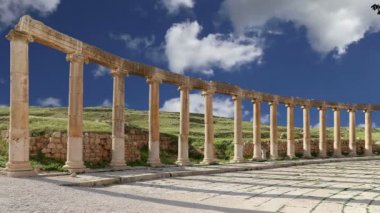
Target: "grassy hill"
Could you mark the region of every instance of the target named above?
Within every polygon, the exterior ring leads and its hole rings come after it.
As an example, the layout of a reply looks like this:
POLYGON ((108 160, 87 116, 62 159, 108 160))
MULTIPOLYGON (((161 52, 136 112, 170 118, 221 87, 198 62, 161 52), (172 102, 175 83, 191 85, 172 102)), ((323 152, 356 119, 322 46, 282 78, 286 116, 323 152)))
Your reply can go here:
MULTIPOLYGON (((37 136, 59 131, 66 132, 67 124, 67 108, 52 108, 30 107, 30 128, 32 136, 37 136)), ((84 109, 84 131, 89 132, 111 132, 112 125, 111 121, 112 113, 112 108, 89 107, 84 109)), ((222 149, 227 158, 233 154, 233 119, 219 117, 215 117, 215 142, 217 151, 222 149)), ((191 114, 190 119, 190 143, 195 147, 203 147, 204 135, 203 114, 191 114)), ((165 133, 176 137, 179 132, 179 113, 160 112, 160 129, 161 133, 165 133)), ((126 125, 148 130, 148 112, 126 109, 125 114, 126 125)), ((7 130, 9 122, 9 107, 0 107, 0 130, 7 130)), ((243 122, 243 141, 247 143, 252 141, 252 122, 243 122)), ((262 142, 269 142, 269 126, 262 124, 262 142)), ((0 167, 4 162, 6 153, 4 141, 0 148, 0 167)), ((286 139, 286 127, 279 126, 278 130, 280 139, 286 139)), ((302 139, 302 128, 295 128, 295 139, 302 139)), ((380 140, 380 129, 373 129, 373 140, 380 140)), ((357 128, 357 138, 364 139, 364 128, 357 128)), ((311 138, 318 138, 318 129, 315 128, 311 129, 311 138)), ((341 131, 344 139, 348 139, 348 129, 344 126, 341 131)), ((333 129, 328 127, 327 132, 328 138, 333 138, 333 129)))

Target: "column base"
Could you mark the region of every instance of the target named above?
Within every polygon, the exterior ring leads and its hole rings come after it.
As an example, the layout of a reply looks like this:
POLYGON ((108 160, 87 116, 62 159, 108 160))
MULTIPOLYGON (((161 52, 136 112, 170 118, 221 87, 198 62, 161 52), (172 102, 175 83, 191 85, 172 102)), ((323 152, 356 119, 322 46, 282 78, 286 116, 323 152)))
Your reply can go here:
POLYGON ((29 177, 36 176, 37 174, 32 167, 29 161, 25 162, 8 162, 4 171, 5 174, 9 177, 29 177))
POLYGON ((243 163, 247 161, 244 159, 234 159, 229 162, 231 163, 243 163))
POLYGON ((291 160, 293 159, 297 159, 298 158, 294 155, 287 155, 287 158, 291 160))
POLYGON ((308 159, 312 159, 313 158, 311 154, 303 154, 302 158, 308 159))
POLYGON ((65 166, 64 164, 63 169, 69 171, 71 173, 83 173, 89 170, 85 167, 83 162, 82 161, 80 162, 66 161, 65 166))
POLYGON ((270 156, 270 160, 279 160, 279 156, 270 156))
POLYGON ((204 165, 213 165, 218 164, 218 161, 214 159, 205 159, 199 164, 204 165))
POLYGON ((253 162, 258 161, 263 161, 267 160, 260 157, 254 157, 249 160, 253 162))
POLYGON ((342 158, 344 156, 342 154, 336 153, 338 154, 333 154, 333 157, 336 158, 342 158))
POLYGON ((357 155, 356 151, 353 151, 349 153, 348 156, 351 157, 356 157, 357 155))
POLYGON ((163 166, 160 160, 161 159, 148 159, 147 164, 148 162, 149 166, 154 167, 162 167, 163 166))
POLYGON ((125 170, 129 168, 125 162, 124 163, 122 162, 112 162, 111 161, 110 166, 113 170, 125 170))
POLYGON ((181 166, 189 166, 193 164, 188 160, 182 159, 178 160, 175 162, 176 165, 181 166))
POLYGON ((364 156, 374 156, 373 152, 371 151, 365 151, 364 156))

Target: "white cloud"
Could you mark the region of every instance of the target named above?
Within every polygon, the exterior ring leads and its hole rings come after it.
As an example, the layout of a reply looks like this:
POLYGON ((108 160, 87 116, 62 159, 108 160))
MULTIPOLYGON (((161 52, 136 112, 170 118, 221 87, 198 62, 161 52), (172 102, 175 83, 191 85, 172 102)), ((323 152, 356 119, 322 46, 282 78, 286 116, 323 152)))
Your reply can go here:
POLYGON ((29 11, 39 12, 40 15, 47 15, 55 11, 57 7, 60 2, 60 0, 1 0, 0 3, 0 29, 1 29, 8 26, 18 19, 21 16, 25 14, 29 11))
POLYGON ((37 103, 41 106, 46 107, 50 106, 51 107, 58 107, 62 106, 61 104, 61 100, 57 98, 52 97, 49 97, 45 98, 41 98, 37 100, 37 103))
POLYGON ((319 128, 320 127, 320 123, 319 122, 311 126, 311 128, 319 128))
POLYGON ((105 99, 100 106, 103 107, 111 107, 112 106, 112 102, 108 99, 105 99))
POLYGON ((165 7, 170 14, 174 14, 178 13, 181 8, 193 8, 195 3, 194 4, 194 0, 161 0, 162 5, 165 7))
POLYGON ((334 51, 338 56, 345 53, 349 45, 357 42, 363 38, 367 32, 376 32, 380 30, 380 19, 373 10, 371 11, 370 6, 375 2, 372 0, 336 0, 332 1, 326 0, 316 0, 312 1, 298 0, 267 0, 263 1, 259 0, 225 0, 222 7, 222 11, 229 17, 236 31, 243 34, 253 30, 263 30, 269 21, 275 19, 286 22, 291 21, 297 26, 302 26, 306 28, 309 42, 313 49, 323 54, 334 51))
POLYGON ((259 60, 262 55, 262 49, 259 47, 258 40, 254 38, 238 37, 232 35, 212 34, 199 38, 202 27, 196 22, 187 22, 174 24, 167 32, 165 37, 166 41, 165 52, 168 59, 170 69, 174 72, 183 73, 187 70, 194 72, 199 72, 210 76, 213 72, 211 68, 215 67, 220 68, 226 71, 231 71, 235 68, 247 63, 259 60))
POLYGON ((110 73, 110 70, 107 68, 100 65, 97 65, 97 68, 93 70, 92 71, 94 77, 96 78, 104 76, 110 73))
POLYGON ((270 122, 270 114, 264 114, 266 115, 262 115, 261 118, 261 123, 265 124, 269 124, 270 122))
POLYGON ((148 47, 152 46, 154 44, 155 40, 155 36, 145 37, 134 37, 129 34, 122 34, 120 35, 110 34, 110 36, 112 39, 119 40, 123 41, 128 49, 136 51, 143 51, 148 47))
MULTIPOLYGON (((359 128, 365 128, 365 124, 363 123, 359 124, 356 126, 359 128)), ((374 122, 372 122, 371 127, 373 128, 377 128, 378 127, 376 123, 374 122)))
MULTIPOLYGON (((213 115, 216 116, 224 117, 228 117, 230 118, 234 116, 234 104, 231 98, 223 98, 215 96, 213 98, 213 115)), ((204 98, 201 94, 197 93, 193 94, 189 94, 190 103, 190 109, 189 109, 191 113, 204 113, 204 98)), ((161 109, 162 111, 175 112, 179 112, 180 110, 180 99, 178 96, 177 98, 173 98, 166 101, 164 103, 161 109)))

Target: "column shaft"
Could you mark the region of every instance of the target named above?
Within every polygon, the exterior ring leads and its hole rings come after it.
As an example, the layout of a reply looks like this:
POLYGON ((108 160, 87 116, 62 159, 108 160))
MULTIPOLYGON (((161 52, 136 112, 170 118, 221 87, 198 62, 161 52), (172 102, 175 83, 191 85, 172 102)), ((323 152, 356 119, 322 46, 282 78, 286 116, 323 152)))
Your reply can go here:
POLYGON ((272 160, 276 160, 279 158, 278 153, 278 148, 277 129, 277 102, 271 102, 269 103, 270 107, 270 157, 272 160))
POLYGON ((369 156, 373 155, 372 150, 372 137, 371 120, 371 114, 370 110, 366 110, 364 111, 365 113, 365 153, 363 153, 367 156, 369 156))
POLYGON ((341 141, 340 124, 340 110, 341 109, 337 108, 332 110, 334 110, 334 142, 333 146, 334 150, 334 157, 342 157, 341 146, 341 141))
POLYGON ((262 156, 261 137, 261 101, 257 99, 255 100, 253 100, 253 115, 254 113, 253 120, 253 145, 254 147, 253 160, 262 160, 262 156))
POLYGON ((207 91, 205 91, 201 94, 204 96, 205 100, 205 112, 204 116, 205 130, 205 135, 204 154, 204 158, 202 164, 212 164, 216 162, 214 155, 214 133, 213 112, 213 92, 207 91))
POLYGON ((122 169, 126 167, 125 152, 125 138, 124 121, 125 99, 125 73, 120 73, 119 69, 112 72, 113 76, 113 95, 112 118, 112 155, 111 166, 117 169, 122 169))
POLYGON ((10 112, 9 135, 9 157, 5 170, 7 175, 13 177, 23 177, 36 175, 35 174, 29 160, 29 61, 28 50, 30 38, 27 35, 12 31, 7 37, 10 41, 10 81, 11 79, 10 88, 10 112))
POLYGON ((310 140, 311 136, 310 131, 310 107, 308 106, 303 106, 303 157, 306 158, 310 158, 311 156, 311 147, 310 140))
POLYGON ((148 163, 149 165, 154 167, 159 166, 161 166, 160 155, 160 144, 159 115, 159 84, 162 81, 155 76, 151 76, 147 81, 149 85, 149 154, 148 163))
POLYGON ((67 55, 67 59, 70 63, 69 90, 68 122, 68 128, 67 132, 68 136, 67 141, 67 160, 64 168, 72 172, 84 172, 85 168, 83 160, 83 67, 85 59, 82 54, 73 54, 67 55))
POLYGON ((234 106, 234 155, 233 162, 239 163, 244 161, 243 152, 242 130, 242 110, 241 99, 243 99, 239 96, 233 96, 234 106))
POLYGON ((319 122, 320 120, 319 127, 319 157, 323 158, 327 157, 327 146, 326 127, 326 110, 324 107, 320 107, 319 110, 319 122))
POLYGON ((291 158, 295 158, 295 150, 294 131, 294 107, 292 104, 288 104, 287 106, 286 104, 287 110, 287 157, 293 159, 291 158))
POLYGON ((351 156, 355 156, 357 155, 356 150, 356 126, 355 111, 354 109, 350 109, 349 112, 349 151, 350 149, 349 155, 351 156))
POLYGON ((176 164, 183 166, 192 164, 189 160, 189 106, 189 92, 190 90, 188 85, 182 85, 179 87, 180 93, 180 100, 181 104, 180 109, 180 134, 178 138, 178 158, 176 164))

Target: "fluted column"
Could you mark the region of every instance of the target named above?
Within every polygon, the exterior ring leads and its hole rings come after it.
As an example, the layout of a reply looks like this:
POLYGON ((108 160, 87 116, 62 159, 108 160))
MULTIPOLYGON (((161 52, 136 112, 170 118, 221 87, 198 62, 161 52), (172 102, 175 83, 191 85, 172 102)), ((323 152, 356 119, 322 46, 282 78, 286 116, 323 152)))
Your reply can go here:
POLYGON ((270 157, 272 160, 276 160, 279 158, 278 153, 278 148, 277 129, 277 108, 278 102, 276 101, 271 101, 270 103, 269 101, 270 111, 270 157))
POLYGON ((8 161, 6 165, 6 175, 13 177, 24 177, 36 175, 31 165, 29 158, 29 57, 28 53, 29 45, 28 43, 32 41, 32 37, 12 30, 7 36, 10 41, 10 80, 11 78, 10 87, 10 112, 9 135, 9 150, 8 161))
POLYGON ((371 119, 371 114, 370 109, 366 109, 365 111, 364 109, 365 117, 365 153, 363 153, 367 156, 369 156, 373 155, 372 148, 372 136, 371 119))
POLYGON ((67 160, 65 164, 64 168, 72 172, 84 172, 86 168, 85 168, 83 160, 83 66, 86 60, 84 56, 80 53, 73 53, 66 56, 66 60, 70 62, 69 93, 68 119, 67 156, 67 160))
POLYGON ((244 161, 243 152, 242 130, 242 105, 241 103, 242 99, 241 95, 234 95, 232 98, 234 102, 234 157, 232 161, 237 163, 242 162, 244 161))
POLYGON ((254 149, 253 156, 253 160, 262 160, 262 156, 261 137, 261 100, 257 98, 252 100, 253 106, 253 143, 254 149))
POLYGON ((335 108, 333 109, 334 115, 334 145, 333 143, 334 154, 333 152, 334 157, 342 157, 341 146, 341 141, 340 124, 340 108, 335 108))
POLYGON ((306 158, 311 158, 311 147, 310 140, 311 142, 310 125, 310 106, 308 105, 304 105, 302 106, 303 110, 303 157, 306 158))
POLYGON ((327 144, 326 125, 326 108, 323 106, 322 106, 318 108, 319 110, 319 149, 319 157, 323 158, 327 157, 327 144))
POLYGON ((206 90, 208 91, 203 91, 202 94, 204 96, 205 102, 205 109, 204 118, 205 132, 204 153, 204 158, 202 162, 202 164, 212 164, 216 162, 216 160, 214 154, 214 133, 213 112, 213 98, 214 90, 206 90))
POLYGON ((159 87, 162 80, 156 75, 148 77, 147 82, 149 85, 149 143, 149 151, 148 164, 153 167, 161 166, 160 153, 160 141, 159 118, 159 87))
POLYGON ((353 156, 353 157, 357 155, 356 150, 356 128, 355 109, 352 108, 348 110, 349 114, 349 156, 353 156))
POLYGON ((178 158, 176 162, 177 165, 185 166, 186 165, 191 165, 191 162, 189 160, 189 106, 189 95, 190 89, 189 82, 186 83, 181 85, 178 88, 180 92, 180 129, 178 140, 178 158))
POLYGON ((291 159, 296 157, 295 154, 294 128, 294 107, 293 103, 288 103, 287 105, 286 103, 287 113, 287 157, 291 159))
POLYGON ((126 73, 123 73, 121 70, 117 69, 112 71, 113 81, 113 95, 112 118, 112 158, 110 166, 116 169, 122 169, 126 168, 125 151, 124 115, 125 105, 125 81, 126 73))

